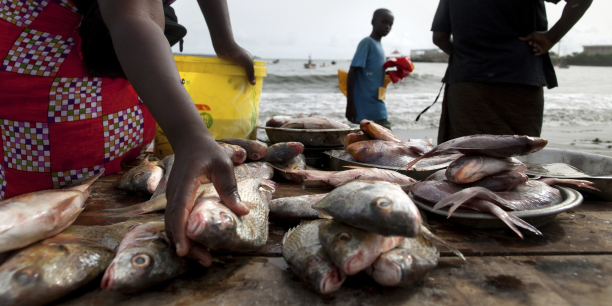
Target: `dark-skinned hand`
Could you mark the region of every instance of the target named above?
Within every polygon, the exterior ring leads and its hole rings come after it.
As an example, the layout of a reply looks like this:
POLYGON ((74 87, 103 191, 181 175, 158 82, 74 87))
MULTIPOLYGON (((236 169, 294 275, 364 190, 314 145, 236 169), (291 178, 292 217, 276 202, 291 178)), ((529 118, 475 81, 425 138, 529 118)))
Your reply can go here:
POLYGON ((553 47, 556 42, 553 42, 548 36, 548 32, 534 32, 524 37, 518 37, 520 39, 527 42, 532 48, 535 56, 540 56, 546 54, 553 47))
POLYGON ((166 194, 167 202, 165 223, 167 236, 176 247, 178 256, 186 256, 196 260, 204 266, 209 266, 212 261, 211 255, 204 247, 193 242, 186 235, 186 227, 190 212, 193 208, 197 189, 203 183, 212 181, 223 203, 239 216, 249 213, 249 209, 242 203, 238 194, 232 163, 228 156, 224 154, 213 138, 209 137, 199 141, 190 141, 185 145, 175 147, 175 161, 168 182, 166 194))
POLYGON ((356 109, 354 105, 354 102, 350 101, 347 100, 347 103, 345 115, 346 119, 353 123, 355 123, 356 117, 356 109))
POLYGON ((253 63, 254 59, 252 55, 248 51, 237 45, 236 45, 226 52, 220 53, 218 55, 219 58, 230 60, 240 66, 244 68, 248 79, 251 85, 255 85, 256 83, 254 72, 254 67, 253 63))

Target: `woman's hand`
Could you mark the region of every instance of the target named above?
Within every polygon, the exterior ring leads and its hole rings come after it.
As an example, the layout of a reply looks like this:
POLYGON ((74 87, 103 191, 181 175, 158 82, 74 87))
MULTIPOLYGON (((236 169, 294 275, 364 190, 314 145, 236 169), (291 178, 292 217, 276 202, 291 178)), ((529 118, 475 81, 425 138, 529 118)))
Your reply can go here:
POLYGON ((534 56, 538 56, 546 54, 557 42, 553 40, 549 37, 549 32, 534 32, 524 37, 520 37, 518 38, 526 42, 533 48, 534 56))
POLYGON ((223 203, 239 216, 249 213, 249 209, 241 202, 237 189, 234 173, 234 167, 228 156, 222 152, 217 143, 208 135, 201 137, 197 137, 199 141, 183 141, 174 149, 175 155, 175 161, 169 179, 166 194, 167 198, 166 217, 166 232, 171 242, 175 244, 178 256, 187 256, 196 260, 203 265, 208 267, 211 263, 211 257, 209 252, 202 246, 196 244, 187 238, 186 233, 187 222, 195 200, 197 190, 203 182, 212 181, 223 203))
POLYGON ((217 54, 219 58, 230 60, 240 66, 244 68, 248 79, 252 86, 256 84, 254 73, 254 59, 252 55, 248 51, 237 45, 235 45, 227 51, 221 51, 217 54))

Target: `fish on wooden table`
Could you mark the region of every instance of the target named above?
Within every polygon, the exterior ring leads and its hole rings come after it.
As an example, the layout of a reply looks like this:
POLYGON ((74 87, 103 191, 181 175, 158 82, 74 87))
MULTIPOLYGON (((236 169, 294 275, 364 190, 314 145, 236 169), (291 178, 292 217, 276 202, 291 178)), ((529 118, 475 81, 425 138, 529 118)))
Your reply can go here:
POLYGON ((320 294, 329 294, 338 290, 343 283, 346 277, 342 270, 335 265, 330 257, 321 244, 319 237, 319 225, 327 220, 315 220, 311 221, 304 221, 297 227, 288 231, 284 236, 282 242, 282 250, 283 256, 292 271, 303 281, 309 285, 320 294))
POLYGON ((220 142, 235 145, 242 147, 247 153, 247 157, 249 160, 256 161, 264 158, 267 153, 268 148, 266 144, 255 140, 244 139, 238 138, 225 138, 216 141, 220 142))
MULTIPOLYGON (((105 212, 111 212, 115 214, 108 216, 117 217, 123 217, 142 214, 165 209, 167 202, 165 193, 166 189, 167 179, 163 179, 158 188, 150 200, 145 202, 126 207, 114 209, 105 209, 100 211, 105 212)), ((269 163, 263 162, 251 162, 234 166, 234 173, 237 182, 246 179, 255 179, 259 178, 266 179, 271 179, 274 173, 274 169, 269 163)), ((198 189, 197 194, 201 196, 205 195, 218 196, 218 194, 213 184, 210 182, 201 185, 198 189)))
POLYGON ((274 163, 283 163, 288 161, 298 156, 304 152, 304 144, 297 142, 287 142, 285 143, 277 143, 269 147, 266 155, 263 159, 263 161, 274 163))
POLYGON ((156 161, 152 162, 145 162, 142 164, 129 170, 118 179, 115 183, 115 187, 119 189, 128 191, 145 192, 151 194, 155 191, 164 173, 164 169, 159 166, 160 161, 156 161))
POLYGON ((297 118, 290 120, 282 125, 281 128, 306 129, 350 129, 350 126, 339 121, 334 119, 319 117, 305 117, 303 118, 297 118))
POLYGON ((247 156, 247 151, 241 147, 237 145, 235 145, 224 143, 218 143, 218 144, 221 148, 227 155, 233 163, 235 165, 241 164, 242 163, 246 160, 247 156))
MULTIPOLYGON (((304 154, 301 154, 285 162, 281 163, 276 163, 272 164, 279 169, 290 170, 306 170, 306 160, 304 154)), ((284 178, 296 184, 301 184, 303 180, 301 176, 293 174, 283 171, 279 170, 278 173, 284 178)))
POLYGON ((387 182, 369 182, 358 181, 345 184, 335 189, 312 207, 317 210, 349 225, 385 236, 392 236, 415 237, 420 234, 422 219, 418 209, 406 193, 401 189, 399 185, 387 182))
POLYGON ((274 220, 288 222, 297 222, 304 219, 315 219, 319 218, 319 212, 311 207, 317 203, 327 195, 325 192, 325 194, 309 195, 298 196, 282 198, 278 198, 271 201, 269 205, 270 212, 269 217, 274 220))
POLYGON ((71 226, 61 233, 24 248, 15 254, 0 266, 0 305, 4 306, 21 305, 44 305, 60 298, 90 282, 103 273, 113 259, 116 250, 122 239, 130 228, 147 220, 154 220, 154 217, 140 220, 133 220, 106 226, 71 226))
POLYGON ((400 167, 419 157, 419 155, 411 151, 410 148, 401 143, 394 142, 383 140, 371 140, 367 141, 356 142, 348 146, 346 150, 353 158, 359 162, 392 167, 400 167))
POLYGON ((382 254, 371 266, 366 269, 366 273, 372 277, 379 285, 386 286, 407 287, 413 285, 420 280, 437 266, 440 256, 435 246, 427 239, 424 236, 420 235, 414 238, 404 238, 400 244, 395 248, 382 254))
POLYGON ((321 243, 336 265, 341 268, 344 273, 348 275, 354 275, 370 266, 381 254, 395 248, 402 241, 403 237, 386 237, 378 234, 353 227, 336 220, 323 220, 319 225, 319 238, 321 243))
POLYGON ((104 168, 99 174, 81 179, 68 188, 46 190, 20 195, 0 202, 0 253, 20 248, 49 237, 56 235, 71 225, 83 210, 90 191, 90 185, 104 173, 104 168))
POLYGON ((154 221, 141 224, 129 230, 119 245, 115 256, 103 276, 101 284, 101 289, 126 292, 138 292, 151 286, 174 278, 187 271, 188 265, 187 260, 178 256, 175 251, 170 245, 165 233, 165 221, 154 221))
POLYGON ((511 135, 471 135, 450 140, 438 145, 418 158, 405 165, 405 169, 410 169, 421 159, 445 153, 454 153, 458 152, 467 155, 482 155, 499 158, 520 156, 525 155, 539 151, 547 145, 548 141, 539 137, 511 135))
POLYGON ((508 158, 499 158, 476 155, 464 155, 451 163, 446 170, 446 176, 448 180, 458 184, 466 184, 475 182, 489 175, 496 174, 505 171, 514 171, 523 173, 527 170, 527 166, 517 159, 512 157, 508 158))
POLYGON ((295 119, 295 117, 289 116, 285 116, 277 115, 279 116, 274 116, 266 122, 266 126, 269 127, 280 127, 291 120, 295 119))
POLYGON ((207 196, 198 198, 189 216, 186 233, 189 238, 204 245, 213 251, 242 252, 248 252, 256 250, 266 243, 268 236, 268 225, 269 203, 278 185, 272 181, 263 179, 249 179, 238 182, 238 192, 242 201, 250 210, 248 214, 238 217, 216 197, 207 196))
POLYGON ((334 172, 330 171, 308 170, 298 170, 286 171, 291 173, 303 176, 306 180, 310 181, 323 182, 334 187, 336 187, 354 181, 384 181, 400 185, 402 189, 409 190, 409 187, 414 184, 416 180, 407 176, 391 170, 380 169, 376 168, 358 168, 356 169, 334 172))

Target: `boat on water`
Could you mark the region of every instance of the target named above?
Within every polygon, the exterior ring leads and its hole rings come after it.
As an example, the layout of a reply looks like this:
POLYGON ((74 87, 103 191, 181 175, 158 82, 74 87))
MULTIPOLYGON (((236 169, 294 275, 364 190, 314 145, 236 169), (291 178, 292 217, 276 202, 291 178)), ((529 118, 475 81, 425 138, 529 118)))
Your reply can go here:
POLYGON ((308 69, 312 69, 316 68, 316 64, 312 62, 311 57, 309 54, 309 58, 308 62, 304 64, 304 68, 308 69))
POLYGON ((568 69, 570 66, 565 62, 561 62, 557 64, 558 69, 559 68, 568 69))
POLYGON ((268 64, 278 64, 280 61, 280 59, 276 59, 276 60, 269 61, 268 64))

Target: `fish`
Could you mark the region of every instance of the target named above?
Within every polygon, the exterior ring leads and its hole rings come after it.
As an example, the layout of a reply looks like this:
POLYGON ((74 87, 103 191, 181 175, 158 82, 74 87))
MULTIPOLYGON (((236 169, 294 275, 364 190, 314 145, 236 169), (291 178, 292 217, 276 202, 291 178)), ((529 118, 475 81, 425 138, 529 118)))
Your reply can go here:
MULTIPOLYGON (((410 186, 410 193, 414 199, 425 204, 436 205, 441 201, 455 193, 459 192, 464 189, 459 185, 446 180, 425 180, 427 181, 418 182, 410 186)), ((538 235, 543 235, 539 230, 523 220, 513 215, 508 213, 503 209, 487 201, 481 200, 469 201, 469 205, 463 205, 467 208, 479 211, 485 213, 490 213, 496 216, 512 229, 519 237, 523 238, 522 233, 518 230, 517 226, 524 228, 538 235)), ((449 211, 449 217, 453 213, 449 211)))
POLYGON ((274 163, 283 163, 292 159, 296 157, 304 152, 304 144, 297 142, 287 142, 285 143, 277 143, 269 147, 266 155, 263 159, 263 161, 274 163))
MULTIPOLYGON (((466 184, 461 184, 461 187, 465 188, 474 187, 483 187, 493 191, 509 191, 527 182, 529 178, 525 173, 514 171, 506 171, 487 176, 475 182, 466 184)), ((426 180, 439 180, 443 181, 447 180, 446 173, 446 169, 442 169, 429 176, 426 180)))
POLYGON ((333 262, 347 275, 354 275, 365 269, 369 266, 382 254, 394 248, 401 243, 403 237, 387 237, 371 232, 353 227, 336 220, 322 220, 319 225, 319 238, 323 247, 331 257, 333 262))
MULTIPOLYGON (((84 226, 74 225, 69 227, 61 233, 31 245, 19 251, 0 266, 0 305, 4 306, 21 305, 44 305, 60 298, 90 282, 103 273, 111 262, 119 244, 130 228, 143 222, 142 220, 131 220, 125 222, 104 226, 84 226)), ((145 220, 153 220, 152 217, 145 220)))
POLYGON ((79 180, 67 188, 46 190, 20 195, 0 202, 0 253, 21 248, 46 238, 51 237, 61 232, 72 224, 83 210, 87 199, 90 193, 90 187, 93 182, 103 175, 104 169, 100 173, 79 180))
POLYGON ((246 160, 247 156, 247 154, 246 150, 241 147, 237 145, 228 144, 224 143, 218 143, 221 148, 227 155, 233 163, 235 165, 241 164, 242 163, 246 160))
POLYGON ((353 143, 346 148, 346 150, 353 158, 359 162, 392 167, 401 167, 420 156, 414 153, 402 143, 398 143, 384 140, 370 140, 353 143))
POLYGON ((261 160, 267 153, 267 145, 261 142, 254 140, 235 138, 225 138, 216 141, 220 142, 235 145, 242 147, 247 153, 247 159, 254 161, 261 160))
POLYGON ((274 116, 266 122, 266 126, 269 127, 280 127, 291 120, 295 119, 295 117, 289 116, 274 116))
POLYGON ((159 166, 159 161, 153 162, 145 162, 140 165, 129 170, 118 179, 115 183, 115 187, 122 190, 130 191, 143 192, 151 194, 155 191, 164 173, 164 169, 159 166))
POLYGON ((223 204, 218 196, 214 197, 208 196, 198 198, 189 216, 186 231, 187 237, 206 246, 213 251, 238 252, 248 252, 256 250, 265 244, 268 238, 268 225, 269 203, 278 185, 272 181, 263 179, 248 179, 238 182, 238 192, 242 201, 250 210, 249 214, 239 217, 223 204))
POLYGON ((303 118, 297 118, 290 120, 282 125, 281 128, 306 129, 350 129, 350 126, 339 121, 334 119, 319 117, 305 117, 303 118))
POLYGON ((171 246, 165 232, 165 221, 154 221, 138 225, 129 230, 119 245, 115 256, 103 275, 100 288, 107 290, 127 292, 138 292, 151 286, 174 278, 187 271, 188 263, 184 258, 179 257, 171 246))
POLYGON ((303 281, 309 285, 320 294, 329 294, 338 290, 346 279, 346 275, 335 265, 330 257, 321 244, 319 237, 319 224, 324 220, 315 220, 311 221, 304 221, 297 227, 288 231, 284 236, 282 240, 282 250, 283 256, 292 271, 303 281))
POLYGON ((415 237, 419 235, 422 221, 419 211, 407 194, 403 191, 399 185, 387 182, 361 182, 351 182, 336 188, 312 207, 317 210, 349 225, 385 236, 392 236, 415 237))
POLYGON ((319 212, 311 207, 318 202, 328 194, 326 193, 323 194, 298 196, 282 198, 278 198, 271 201, 269 205, 270 212, 269 215, 270 219, 274 219, 278 221, 291 222, 295 222, 304 219, 315 219, 319 218, 319 212))
POLYGON ((360 123, 360 129, 369 137, 373 139, 382 140, 393 142, 400 144, 404 142, 398 138, 392 131, 372 121, 364 119, 360 123))
POLYGON ((330 171, 308 170, 292 170, 287 172, 303 176, 306 180, 310 181, 323 182, 334 187, 337 187, 353 181, 384 181, 397 184, 405 190, 409 190, 409 187, 413 185, 416 181, 416 180, 407 176, 391 170, 380 169, 376 168, 358 168, 356 169, 334 172, 330 171))
POLYGON ((446 176, 449 181, 459 184, 473 183, 489 175, 496 174, 505 171, 525 172, 527 170, 527 166, 515 158, 499 158, 475 155, 467 155, 458 158, 449 165, 446 171, 446 176))
MULTIPOLYGON (((306 162, 304 154, 300 154, 294 158, 287 161, 283 163, 278 163, 274 164, 275 168, 290 170, 306 170, 306 162)), ((284 178, 296 184, 301 184, 303 180, 301 176, 285 172, 279 170, 278 173, 284 178)))
POLYGON ((440 255, 435 246, 423 236, 420 235, 414 238, 404 238, 400 244, 395 248, 382 254, 371 266, 366 269, 366 273, 372 277, 379 285, 386 286, 407 287, 413 285, 424 277, 428 273, 437 267, 440 255))
POLYGON ((344 140, 344 145, 347 146, 351 144, 357 142, 362 141, 373 140, 367 135, 365 135, 363 131, 360 131, 356 133, 351 133, 346 136, 344 140))
MULTIPOLYGON (((123 217, 137 215, 165 209, 167 203, 165 189, 167 182, 166 178, 166 182, 160 183, 160 186, 154 195, 148 201, 130 206, 121 208, 100 210, 103 212, 110 212, 115 213, 110 217, 123 217)), ((271 179, 274 173, 274 169, 269 163, 263 162, 250 162, 234 166, 234 174, 237 182, 246 179, 254 179, 258 178, 267 179, 271 179)), ((196 194, 200 196, 204 195, 219 196, 212 182, 208 181, 203 181, 203 184, 199 187, 196 194)))
POLYGON ((500 158, 520 156, 525 155, 539 151, 547 145, 548 141, 540 137, 509 135, 483 135, 477 135, 465 136, 450 140, 438 145, 426 153, 402 167, 409 169, 412 167, 421 159, 445 153, 461 153, 467 155, 481 155, 500 158))

